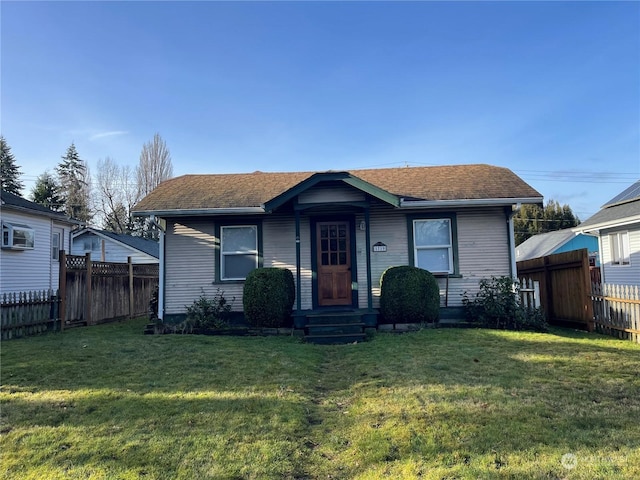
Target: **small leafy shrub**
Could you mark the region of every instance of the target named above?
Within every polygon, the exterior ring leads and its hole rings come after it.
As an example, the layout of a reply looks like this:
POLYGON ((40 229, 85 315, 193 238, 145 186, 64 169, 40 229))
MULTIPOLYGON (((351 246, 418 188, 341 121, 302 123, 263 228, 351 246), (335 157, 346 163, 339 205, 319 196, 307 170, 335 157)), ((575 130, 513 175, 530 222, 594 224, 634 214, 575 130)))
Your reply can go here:
POLYGON ((548 326, 544 313, 541 308, 528 308, 521 304, 518 284, 513 282, 512 277, 504 276, 480 280, 479 290, 472 300, 465 291, 463 298, 463 303, 468 321, 486 328, 514 330, 548 331, 548 326))
POLYGON ((381 278, 381 286, 380 309, 385 322, 390 323, 418 323, 437 322, 439 318, 440 298, 439 288, 435 277, 429 272, 421 268, 410 266, 397 266, 386 269, 381 278))
POLYGON ((275 268, 258 268, 250 272, 245 281, 243 293, 243 304, 246 321, 252 326, 258 328, 265 327, 281 327, 290 326, 292 309, 295 298, 295 286, 292 273, 289 269, 275 268))
POLYGON ((218 288, 213 298, 206 297, 203 289, 199 298, 194 301, 192 305, 186 306, 187 312, 187 316, 185 321, 180 326, 182 330, 190 332, 194 329, 223 329, 229 327, 229 319, 235 297, 229 303, 224 296, 224 291, 218 288))
POLYGON ((149 315, 150 321, 154 321, 154 322, 158 320, 159 296, 159 286, 156 284, 152 291, 151 297, 149 303, 149 315))

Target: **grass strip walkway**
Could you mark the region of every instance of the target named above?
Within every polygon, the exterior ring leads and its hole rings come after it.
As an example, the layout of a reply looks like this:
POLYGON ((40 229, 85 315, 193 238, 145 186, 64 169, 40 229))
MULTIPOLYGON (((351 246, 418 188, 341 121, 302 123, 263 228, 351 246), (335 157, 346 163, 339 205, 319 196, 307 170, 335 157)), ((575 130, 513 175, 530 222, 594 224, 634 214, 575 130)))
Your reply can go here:
POLYGON ((413 478, 547 478, 551 479, 640 478, 640 346, 592 334, 560 330, 544 334, 473 330, 431 329, 404 335, 378 335, 372 342, 343 346, 308 346, 291 337, 142 336, 143 320, 5 342, 1 345, 0 398, 0 477, 10 479, 112 479, 413 478))

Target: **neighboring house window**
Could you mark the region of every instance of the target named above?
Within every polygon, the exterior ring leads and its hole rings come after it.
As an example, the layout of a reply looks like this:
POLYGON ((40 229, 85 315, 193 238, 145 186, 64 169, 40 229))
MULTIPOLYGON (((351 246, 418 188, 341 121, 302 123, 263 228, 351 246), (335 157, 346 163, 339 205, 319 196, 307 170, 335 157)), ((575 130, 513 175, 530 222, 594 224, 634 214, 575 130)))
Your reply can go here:
POLYGON ((452 218, 434 218, 432 219, 414 219, 412 232, 413 234, 413 254, 414 265, 427 270, 433 273, 444 273, 453 274, 455 270, 454 265, 454 247, 452 227, 452 218))
POLYGON ((258 267, 258 227, 255 225, 239 225, 237 226, 224 226, 220 227, 220 239, 221 243, 220 254, 220 276, 221 280, 244 280, 250 271, 258 267))
POLYGON ((101 239, 97 237, 93 236, 89 237, 86 237, 83 242, 84 246, 84 250, 85 252, 100 251, 101 249, 101 239))
POLYGON ((60 257, 59 258, 59 254, 61 247, 61 243, 62 235, 60 231, 54 231, 52 234, 52 259, 57 261, 60 257))
POLYGON ((35 233, 33 229, 25 225, 6 223, 2 223, 2 248, 19 249, 34 249, 35 233))
POLYGON ((628 232, 620 232, 609 235, 611 249, 612 261, 613 265, 630 265, 630 249, 628 232))

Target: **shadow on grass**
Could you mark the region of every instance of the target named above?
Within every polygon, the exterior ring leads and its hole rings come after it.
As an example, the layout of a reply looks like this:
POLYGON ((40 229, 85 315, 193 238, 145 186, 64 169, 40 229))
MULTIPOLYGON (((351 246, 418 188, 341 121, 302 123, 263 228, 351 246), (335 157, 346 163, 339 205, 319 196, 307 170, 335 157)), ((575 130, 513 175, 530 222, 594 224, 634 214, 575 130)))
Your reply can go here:
MULTIPOLYGON (((429 330, 403 335, 380 335, 365 344, 326 347, 301 344, 291 338, 145 337, 125 326, 13 342, 2 351, 5 426, 16 444, 34 428, 70 429, 46 460, 59 466, 96 463, 104 469, 116 469, 118 459, 135 469, 170 473, 192 472, 215 477, 353 477, 379 467, 405 461, 461 469, 471 476, 499 470, 516 456, 526 466, 542 457, 583 449, 608 452, 640 447, 640 427, 620 413, 640 409, 640 348, 601 337, 555 328, 550 335, 477 330, 429 330), (74 438, 93 437, 91 449, 74 438), (52 398, 38 398, 47 391, 52 398)), ((543 467, 550 478, 564 474, 547 463, 543 467)))

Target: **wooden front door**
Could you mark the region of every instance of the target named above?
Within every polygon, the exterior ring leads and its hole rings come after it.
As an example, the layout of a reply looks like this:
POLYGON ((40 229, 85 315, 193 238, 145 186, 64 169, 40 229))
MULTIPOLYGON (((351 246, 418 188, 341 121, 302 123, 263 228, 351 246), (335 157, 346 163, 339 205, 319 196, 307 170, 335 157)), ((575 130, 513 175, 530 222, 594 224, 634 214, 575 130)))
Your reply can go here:
POLYGON ((318 287, 318 306, 352 305, 352 287, 350 233, 350 223, 346 221, 330 221, 328 222, 318 222, 316 227, 317 243, 318 287))

